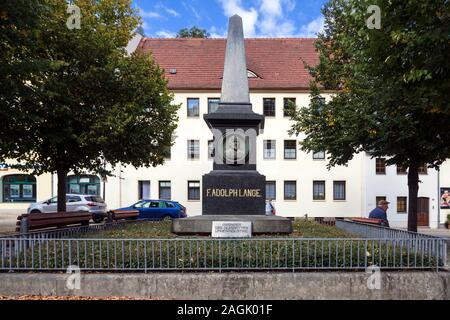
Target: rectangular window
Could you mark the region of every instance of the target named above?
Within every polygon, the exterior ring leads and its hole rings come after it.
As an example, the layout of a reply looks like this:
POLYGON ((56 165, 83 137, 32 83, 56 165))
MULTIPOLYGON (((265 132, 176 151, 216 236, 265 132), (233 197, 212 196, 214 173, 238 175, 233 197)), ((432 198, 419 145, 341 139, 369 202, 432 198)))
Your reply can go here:
POLYGON ((81 188, 79 184, 69 184, 69 191, 67 192, 74 194, 80 194, 81 188))
POLYGON ((188 200, 200 200, 200 182, 198 181, 188 181, 188 200))
POLYGON ((10 197, 13 198, 19 198, 20 196, 20 185, 16 184, 11 184, 10 187, 10 197))
POLYGON ((379 201, 384 200, 386 201, 386 196, 377 196, 376 199, 376 206, 378 206, 379 201))
POLYGON ((159 181, 159 199, 166 200, 171 200, 171 182, 169 181, 159 181))
POLYGON ((296 140, 284 140, 284 159, 296 159, 296 150, 297 152, 296 145, 297 144, 296 140))
POLYGON ((199 140, 188 140, 188 159, 191 160, 199 159, 200 154, 199 145, 199 140))
POLYGON ((344 181, 334 181, 333 184, 333 199, 336 200, 346 200, 346 182, 344 181))
POLYGON ((397 173, 398 175, 402 175, 407 174, 407 169, 405 167, 399 166, 397 164, 397 173))
POLYGON ((314 152, 313 155, 313 159, 316 160, 324 160, 325 158, 325 152, 321 151, 317 152, 314 152))
POLYGON ((22 187, 23 190, 22 195, 23 198, 33 198, 33 185, 23 184, 22 187))
POLYGON ((276 182, 274 181, 266 181, 266 200, 276 200, 276 182))
POLYGON ((425 164, 421 164, 418 168, 418 173, 421 174, 427 174, 427 165, 425 164))
POLYGON ((187 101, 187 116, 190 117, 198 117, 199 115, 199 99, 197 98, 188 98, 187 101))
POLYGON ((275 104, 275 98, 263 98, 263 108, 264 116, 271 117, 275 117, 276 113, 275 104))
POLYGON ((97 190, 97 186, 95 185, 88 185, 87 188, 87 194, 92 195, 97 195, 98 191, 97 190))
POLYGON ((296 200, 297 196, 296 195, 296 181, 285 181, 284 184, 284 199, 287 200, 296 200))
POLYGON ((214 141, 213 140, 209 140, 208 143, 208 158, 209 160, 214 159, 215 153, 214 145, 214 141))
POLYGON ((138 181, 138 194, 139 200, 142 199, 150 199, 150 181, 138 181))
POLYGON ((208 113, 216 112, 218 108, 220 100, 220 98, 208 98, 208 113))
POLYGON ((274 140, 265 140, 263 141, 264 145, 264 148, 263 153, 264 159, 275 159, 276 157, 276 141, 274 140))
POLYGON ((377 158, 376 161, 376 174, 386 174, 386 167, 385 158, 377 158))
POLYGON ((284 102, 283 107, 284 105, 283 111, 284 117, 289 117, 289 111, 295 109, 296 103, 296 98, 284 98, 284 102))
POLYGON ((313 181, 313 200, 325 200, 325 181, 313 181))
POLYGON ((406 213, 407 211, 407 197, 397 197, 397 212, 400 213, 406 213))

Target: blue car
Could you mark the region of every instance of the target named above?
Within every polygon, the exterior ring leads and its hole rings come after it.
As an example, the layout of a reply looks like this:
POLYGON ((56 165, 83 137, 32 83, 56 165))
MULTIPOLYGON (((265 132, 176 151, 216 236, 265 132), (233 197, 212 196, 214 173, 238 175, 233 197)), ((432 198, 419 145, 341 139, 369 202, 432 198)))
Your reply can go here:
POLYGON ((178 218, 187 218, 186 208, 182 205, 175 201, 161 200, 141 200, 136 203, 128 207, 120 208, 116 210, 139 210, 138 220, 170 220, 178 218))

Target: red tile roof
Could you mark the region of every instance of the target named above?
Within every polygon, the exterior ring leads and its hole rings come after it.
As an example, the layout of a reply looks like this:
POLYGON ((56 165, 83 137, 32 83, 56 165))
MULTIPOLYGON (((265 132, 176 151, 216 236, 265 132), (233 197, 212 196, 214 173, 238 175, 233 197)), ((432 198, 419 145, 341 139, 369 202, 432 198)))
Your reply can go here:
MULTIPOLYGON (((165 70, 165 74, 169 81, 169 88, 173 90, 194 89, 220 89, 222 78, 226 43, 226 39, 177 39, 143 38, 137 50, 145 52, 151 52, 159 66, 165 70), (169 69, 176 69, 176 74, 170 74, 169 69)), ((314 43, 316 39, 304 38, 259 38, 245 40, 247 60, 247 68, 256 74, 259 78, 249 78, 250 89, 308 89, 311 78, 304 66, 304 62, 313 65, 318 63, 318 55, 315 50, 314 43)))

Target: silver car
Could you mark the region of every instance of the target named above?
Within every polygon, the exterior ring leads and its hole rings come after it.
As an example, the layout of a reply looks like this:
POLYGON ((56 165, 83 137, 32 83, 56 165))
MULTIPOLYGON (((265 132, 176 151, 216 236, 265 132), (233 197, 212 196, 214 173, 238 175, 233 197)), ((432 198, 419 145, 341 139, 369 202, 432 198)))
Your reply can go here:
MULTIPOLYGON (((66 212, 79 212, 81 211, 93 213, 93 216, 106 216, 107 208, 106 204, 100 196, 94 195, 66 194, 66 212)), ((31 204, 30 205, 27 210, 28 213, 50 213, 57 212, 57 197, 53 197, 53 198, 35 203, 31 204)))

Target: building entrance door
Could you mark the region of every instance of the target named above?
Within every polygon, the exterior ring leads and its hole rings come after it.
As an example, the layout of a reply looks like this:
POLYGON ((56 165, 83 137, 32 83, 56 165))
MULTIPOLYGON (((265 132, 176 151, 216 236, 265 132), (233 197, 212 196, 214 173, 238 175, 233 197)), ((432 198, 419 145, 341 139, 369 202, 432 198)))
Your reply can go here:
POLYGON ((420 226, 429 226, 429 198, 421 197, 419 197, 418 200, 417 211, 418 209, 417 216, 417 225, 420 226))

